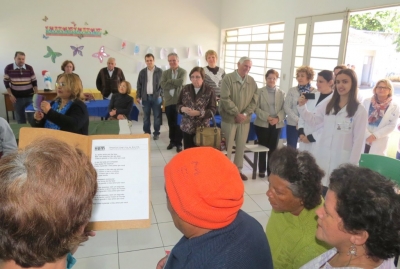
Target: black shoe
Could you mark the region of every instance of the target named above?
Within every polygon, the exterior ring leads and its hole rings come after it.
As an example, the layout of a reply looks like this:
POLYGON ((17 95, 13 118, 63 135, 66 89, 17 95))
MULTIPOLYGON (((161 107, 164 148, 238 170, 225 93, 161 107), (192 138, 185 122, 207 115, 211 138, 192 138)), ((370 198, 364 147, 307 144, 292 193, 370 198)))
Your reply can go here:
POLYGON ((158 140, 159 139, 159 135, 154 135, 153 138, 153 140, 158 140))
POLYGON ((167 150, 171 150, 175 145, 171 143, 167 146, 167 150))
POLYGON ((240 176, 243 181, 247 181, 248 179, 249 178, 245 175, 241 173, 240 172, 240 176))
POLYGON ((182 151, 182 146, 176 146, 176 152, 178 153, 182 151))
POLYGON ((265 178, 265 172, 263 173, 260 172, 259 175, 260 178, 265 178))

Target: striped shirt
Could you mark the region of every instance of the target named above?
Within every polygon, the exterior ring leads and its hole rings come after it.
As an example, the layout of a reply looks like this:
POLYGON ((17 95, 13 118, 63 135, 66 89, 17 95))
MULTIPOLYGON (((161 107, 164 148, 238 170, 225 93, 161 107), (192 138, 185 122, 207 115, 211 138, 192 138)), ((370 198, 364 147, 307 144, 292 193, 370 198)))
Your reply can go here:
POLYGON ((16 98, 21 97, 30 97, 33 93, 33 87, 37 87, 37 82, 35 74, 33 68, 29 65, 26 64, 20 68, 13 63, 8 65, 7 65, 4 71, 4 84, 7 89, 11 89, 11 92, 16 98))
POLYGON ((220 96, 220 90, 222 82, 222 78, 223 79, 225 75, 225 71, 221 68, 217 67, 215 68, 211 68, 207 66, 205 67, 204 68, 205 74, 205 78, 204 80, 205 84, 206 84, 213 88, 215 92, 215 96, 218 97, 220 96), (216 72, 212 72, 215 71, 216 69, 216 72))

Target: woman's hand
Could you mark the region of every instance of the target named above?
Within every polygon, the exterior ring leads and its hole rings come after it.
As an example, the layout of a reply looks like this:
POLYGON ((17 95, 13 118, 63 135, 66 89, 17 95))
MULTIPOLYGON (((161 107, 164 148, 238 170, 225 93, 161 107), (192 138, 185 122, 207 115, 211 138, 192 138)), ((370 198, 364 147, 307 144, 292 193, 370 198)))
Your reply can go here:
POLYGON ((192 109, 188 107, 181 107, 181 111, 182 113, 189 114, 190 111, 192 111, 192 109))
POLYGON ((271 126, 272 124, 272 126, 277 124, 279 121, 279 119, 278 118, 268 117, 268 121, 271 126))
POLYGON ((156 269, 163 269, 167 261, 168 256, 166 256, 160 260, 157 264, 157 265, 156 269))
POLYGON ((50 103, 46 101, 42 101, 40 106, 44 114, 47 114, 50 109, 51 109, 50 103))
POLYGON ((299 97, 298 101, 298 105, 301 106, 302 106, 307 103, 308 100, 305 98, 303 94, 299 97))
POLYGON ((306 136, 302 134, 302 135, 299 136, 301 142, 306 143, 306 144, 310 143, 310 142, 307 137, 308 136, 306 136))
POLYGON ((191 110, 187 113, 185 113, 192 117, 199 116, 201 115, 200 111, 195 110, 191 110))
POLYGON ((370 145, 376 140, 376 137, 372 134, 366 139, 366 143, 370 145))
POLYGON ((120 114, 117 116, 118 121, 119 120, 123 120, 126 119, 124 115, 120 114))
POLYGON ((116 114, 116 109, 114 109, 110 111, 109 114, 111 116, 115 116, 116 114))
POLYGON ((39 121, 43 119, 44 115, 42 112, 38 111, 37 110, 34 114, 34 119, 37 121, 39 121))

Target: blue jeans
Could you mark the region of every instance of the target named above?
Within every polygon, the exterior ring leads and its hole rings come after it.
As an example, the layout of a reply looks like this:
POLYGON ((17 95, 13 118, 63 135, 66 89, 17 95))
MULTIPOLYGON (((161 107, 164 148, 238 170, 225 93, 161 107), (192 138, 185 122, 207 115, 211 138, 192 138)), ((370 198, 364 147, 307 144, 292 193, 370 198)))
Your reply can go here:
MULTIPOLYGON (((31 104, 32 104, 32 96, 28 97, 22 97, 16 98, 16 103, 14 103, 14 110, 16 113, 17 124, 25 124, 26 122, 25 109, 27 107, 31 104)), ((33 114, 35 113, 26 113, 27 114, 28 122, 31 122, 33 119, 33 114)))
POLYGON ((296 127, 297 126, 287 125, 286 134, 287 132, 287 146, 289 146, 295 149, 297 148, 298 137, 298 133, 296 127))
POLYGON ((162 98, 160 97, 156 98, 151 95, 147 95, 147 100, 142 100, 143 111, 144 115, 144 124, 143 129, 144 133, 152 134, 151 133, 151 122, 150 120, 151 110, 153 111, 154 121, 154 135, 159 135, 160 133, 161 117, 161 106, 162 98))

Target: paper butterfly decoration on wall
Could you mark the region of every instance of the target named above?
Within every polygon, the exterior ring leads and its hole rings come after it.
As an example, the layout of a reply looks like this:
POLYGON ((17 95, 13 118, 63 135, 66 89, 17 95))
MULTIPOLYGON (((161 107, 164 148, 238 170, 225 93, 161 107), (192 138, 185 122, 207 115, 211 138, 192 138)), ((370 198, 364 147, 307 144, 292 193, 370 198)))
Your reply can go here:
POLYGON ((88 25, 87 21, 86 23, 85 21, 84 25, 88 25))
POLYGON ((203 56, 203 51, 201 46, 199 44, 198 46, 198 56, 203 56))
POLYGON ((48 45, 47 48, 48 53, 42 57, 47 58, 49 58, 49 56, 54 64, 55 62, 56 57, 62 56, 62 54, 58 52, 54 52, 48 45))
POLYGON ((167 50, 168 49, 162 48, 161 47, 160 54, 160 59, 162 59, 166 58, 168 53, 167 50))
POLYGON ((135 45, 134 49, 134 53, 135 55, 139 53, 140 51, 140 47, 137 45, 135 45))
POLYGON ((49 17, 45 16, 44 17, 42 20, 46 22, 47 22, 48 18, 49 17))
POLYGON ((104 36, 108 35, 108 31, 106 29, 103 33, 104 36))
POLYGON ((121 48, 121 49, 125 49, 125 48, 127 44, 127 42, 126 41, 122 41, 121 48))
POLYGON ((74 27, 76 27, 76 23, 73 21, 70 23, 73 24, 74 27))
POLYGON ((70 46, 70 47, 73 51, 73 56, 76 56, 78 54, 81 56, 83 56, 82 49, 85 47, 83 46, 76 47, 74 46, 70 46))
POLYGON ((85 36, 83 34, 79 34, 77 37, 80 39, 81 39, 85 36))
POLYGON ((147 55, 149 53, 153 54, 153 49, 154 51, 153 47, 149 46, 151 47, 148 47, 147 51, 147 55))
POLYGON ((92 57, 97 58, 99 59, 100 63, 102 63, 104 58, 107 57, 111 56, 110 55, 104 52, 104 46, 101 46, 98 52, 97 52, 93 54, 92 53, 92 57))
POLYGON ((46 36, 44 33, 43 35, 43 39, 48 39, 49 37, 50 36, 46 36))

